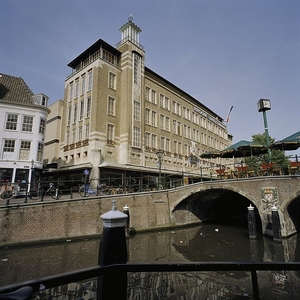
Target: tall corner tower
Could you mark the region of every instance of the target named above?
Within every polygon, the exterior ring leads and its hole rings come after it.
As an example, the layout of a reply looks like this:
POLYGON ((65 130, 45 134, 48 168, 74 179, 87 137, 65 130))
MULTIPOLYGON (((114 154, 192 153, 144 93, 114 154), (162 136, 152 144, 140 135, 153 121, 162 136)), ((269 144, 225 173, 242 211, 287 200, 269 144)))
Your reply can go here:
POLYGON ((142 103, 142 94, 144 82, 144 60, 145 56, 144 47, 139 42, 139 35, 142 30, 138 26, 133 23, 132 15, 130 15, 127 23, 120 28, 121 36, 121 40, 117 45, 117 49, 122 53, 120 67, 121 65, 121 76, 120 80, 121 92, 121 101, 120 118, 121 122, 120 133, 120 162, 125 163, 141 165, 143 163, 142 148, 142 142, 143 138, 142 134, 143 130, 142 115, 143 110, 142 103))

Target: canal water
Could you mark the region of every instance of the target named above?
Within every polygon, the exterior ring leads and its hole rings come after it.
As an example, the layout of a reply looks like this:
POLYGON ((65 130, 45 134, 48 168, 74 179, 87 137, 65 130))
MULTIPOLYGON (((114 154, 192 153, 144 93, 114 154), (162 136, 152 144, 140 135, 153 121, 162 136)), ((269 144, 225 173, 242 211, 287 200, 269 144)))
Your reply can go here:
MULTIPOLYGON (((262 262, 281 261, 300 261, 299 250, 299 239, 296 235, 283 240, 282 244, 274 243, 272 239, 258 234, 258 238, 254 240, 249 240, 247 225, 239 222, 239 226, 220 224, 203 224, 199 226, 146 233, 140 233, 128 239, 128 257, 130 262, 158 262, 223 261, 258 261, 262 262)), ((63 242, 26 246, 0 248, 0 286, 2 286, 75 270, 95 266, 98 262, 99 239, 87 239, 85 240, 68 240, 63 242)), ((287 287, 287 277, 283 277, 279 290, 284 291, 287 287)), ((296 273, 293 277, 299 278, 296 273)))

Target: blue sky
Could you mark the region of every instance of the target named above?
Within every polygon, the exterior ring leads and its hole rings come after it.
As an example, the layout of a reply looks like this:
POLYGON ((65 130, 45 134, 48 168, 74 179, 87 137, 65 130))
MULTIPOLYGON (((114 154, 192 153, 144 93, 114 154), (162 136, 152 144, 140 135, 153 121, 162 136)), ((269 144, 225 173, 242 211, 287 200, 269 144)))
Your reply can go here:
POLYGON ((0 73, 21 77, 25 80, 34 93, 44 93, 50 97, 50 103, 63 97, 65 79, 71 71, 67 64, 93 43, 100 38, 114 46, 121 40, 119 28, 126 23, 131 12, 135 24, 141 27, 140 42, 146 49, 146 66, 178 86, 225 119, 230 106, 234 105, 227 131, 234 136, 234 142, 244 139, 251 140, 252 134, 264 133, 263 116, 257 110, 257 103, 260 98, 267 98, 271 100, 272 109, 267 114, 270 136, 279 140, 300 130, 299 112, 300 108, 300 0, 112 0, 108 1, 84 0, 1 0, 0 37, 0 73))

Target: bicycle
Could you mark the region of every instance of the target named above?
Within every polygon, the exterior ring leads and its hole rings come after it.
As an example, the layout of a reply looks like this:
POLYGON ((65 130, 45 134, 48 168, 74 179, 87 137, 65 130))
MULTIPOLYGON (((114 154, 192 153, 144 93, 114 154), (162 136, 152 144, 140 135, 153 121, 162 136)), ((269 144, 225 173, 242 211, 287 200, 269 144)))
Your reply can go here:
POLYGON ((111 194, 111 189, 105 184, 101 184, 96 187, 98 188, 92 188, 90 184, 88 183, 86 184, 84 184, 79 187, 79 192, 82 197, 88 197, 91 195, 97 195, 95 196, 102 195, 107 195, 111 194))
POLYGON ((62 192, 59 188, 55 187, 54 188, 54 183, 49 183, 49 187, 45 192, 42 186, 37 187, 36 189, 32 188, 28 193, 29 198, 33 200, 39 199, 48 194, 49 196, 50 194, 51 198, 56 199, 56 200, 60 198, 62 194, 62 192))

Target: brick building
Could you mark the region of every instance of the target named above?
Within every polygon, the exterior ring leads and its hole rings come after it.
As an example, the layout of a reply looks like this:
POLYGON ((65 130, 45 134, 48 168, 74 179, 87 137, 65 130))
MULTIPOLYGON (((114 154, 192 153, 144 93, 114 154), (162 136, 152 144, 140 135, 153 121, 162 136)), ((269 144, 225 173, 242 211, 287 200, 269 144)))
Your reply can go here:
POLYGON ((81 178, 85 169, 89 170, 89 177, 122 184, 130 177, 143 178, 138 180, 141 188, 158 183, 159 161, 157 154, 158 150, 163 150, 163 156, 161 160, 161 173, 163 184, 176 185, 175 181, 184 177, 196 179, 200 177, 200 168, 203 176, 208 175, 209 161, 200 160, 199 155, 204 152, 215 149, 222 150, 231 144, 226 125, 221 117, 184 91, 145 66, 145 50, 139 41, 140 29, 130 17, 127 23, 121 27, 121 41, 114 47, 100 39, 80 54, 67 65, 73 70, 65 81, 64 99, 60 110, 54 109, 55 113, 51 113, 48 120, 59 121, 60 134, 49 139, 47 134, 46 145, 60 145, 54 152, 46 150, 48 167, 45 174, 49 179, 54 174, 65 180, 71 180, 81 178))

